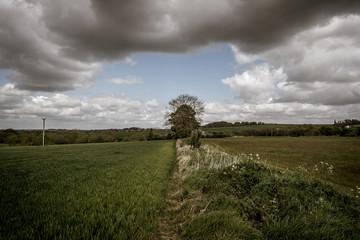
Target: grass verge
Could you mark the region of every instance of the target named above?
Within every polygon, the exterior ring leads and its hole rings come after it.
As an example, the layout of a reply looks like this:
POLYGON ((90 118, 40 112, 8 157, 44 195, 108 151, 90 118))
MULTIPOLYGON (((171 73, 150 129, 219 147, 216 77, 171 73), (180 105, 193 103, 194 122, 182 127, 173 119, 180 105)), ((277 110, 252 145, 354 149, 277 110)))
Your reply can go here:
MULTIPOLYGON (((290 173, 276 169, 263 162, 260 156, 245 154, 235 156, 207 147, 203 147, 199 150, 191 150, 187 145, 178 149, 179 174, 182 181, 177 197, 180 206, 171 213, 175 216, 176 229, 181 239, 359 239, 360 233, 360 203, 359 198, 344 191, 342 189, 318 180, 301 171, 290 173)), ((360 188, 356 190, 360 193, 360 188)))

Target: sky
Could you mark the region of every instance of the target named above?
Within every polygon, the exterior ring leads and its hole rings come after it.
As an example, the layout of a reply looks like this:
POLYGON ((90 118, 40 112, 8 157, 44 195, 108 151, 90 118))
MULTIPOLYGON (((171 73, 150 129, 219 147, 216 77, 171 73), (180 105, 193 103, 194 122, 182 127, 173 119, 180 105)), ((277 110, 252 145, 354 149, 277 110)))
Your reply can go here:
POLYGON ((85 129, 100 129, 133 127, 154 128, 164 128, 164 116, 168 102, 182 94, 194 95, 205 103, 203 124, 215 121, 241 122, 246 121, 306 124, 331 123, 335 120, 360 118, 360 0, 313 1, 309 0, 195 0, 76 0, 1 0, 0 5, 0 129, 42 129, 41 117, 46 117, 46 128, 85 129))

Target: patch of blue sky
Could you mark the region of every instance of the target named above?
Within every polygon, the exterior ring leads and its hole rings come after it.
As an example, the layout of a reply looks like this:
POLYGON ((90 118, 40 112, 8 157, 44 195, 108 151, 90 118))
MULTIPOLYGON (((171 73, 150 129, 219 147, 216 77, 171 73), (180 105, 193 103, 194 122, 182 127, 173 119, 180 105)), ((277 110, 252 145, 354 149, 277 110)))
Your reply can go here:
POLYGON ((151 53, 134 55, 132 58, 138 64, 132 65, 124 62, 116 62, 104 64, 101 75, 97 78, 97 83, 93 90, 88 89, 97 93, 113 94, 114 95, 124 94, 133 98, 147 100, 156 99, 163 103, 167 103, 171 98, 175 98, 180 94, 188 94, 196 96, 206 102, 213 101, 221 101, 235 96, 228 87, 221 83, 221 79, 233 76, 235 71, 235 61, 234 56, 230 48, 226 45, 222 45, 214 48, 206 48, 200 51, 184 54, 171 54, 151 53), (139 77, 143 83, 130 85, 123 84, 119 86, 108 81, 115 78, 128 79, 132 77, 139 77))
POLYGON ((0 86, 4 86, 5 84, 9 83, 9 79, 8 81, 7 76, 11 74, 11 71, 9 70, 0 69, 0 86))

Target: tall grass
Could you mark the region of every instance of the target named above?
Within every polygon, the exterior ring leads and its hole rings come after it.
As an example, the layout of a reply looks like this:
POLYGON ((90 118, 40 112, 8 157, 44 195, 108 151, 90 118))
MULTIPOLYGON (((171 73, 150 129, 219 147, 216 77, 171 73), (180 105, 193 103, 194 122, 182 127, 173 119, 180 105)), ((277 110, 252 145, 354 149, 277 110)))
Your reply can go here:
POLYGON ((271 167, 263 162, 260 155, 241 154, 236 157, 208 147, 203 148, 198 151, 183 147, 178 150, 179 170, 183 180, 181 196, 178 198, 183 199, 181 210, 177 214, 179 221, 183 221, 182 226, 178 230, 183 239, 359 239, 360 233, 360 200, 353 195, 349 194, 334 186, 323 182, 301 172, 289 173, 271 167))
POLYGON ((214 169, 218 170, 241 162, 252 160, 256 161, 260 161, 260 154, 246 154, 242 153, 238 155, 231 155, 225 152, 216 149, 208 145, 205 145, 198 149, 191 149, 189 145, 185 145, 177 149, 178 160, 179 167, 181 172, 182 178, 185 178, 187 175, 192 173, 201 169, 207 169, 209 170, 214 169))
POLYGON ((163 206, 163 198, 168 180, 168 176, 173 166, 175 158, 175 150, 173 141, 158 141, 153 142, 118 143, 35 147, 4 147, 0 149, 0 193, 1 197, 0 222, 0 239, 149 239, 153 237, 157 227, 158 216, 163 206))

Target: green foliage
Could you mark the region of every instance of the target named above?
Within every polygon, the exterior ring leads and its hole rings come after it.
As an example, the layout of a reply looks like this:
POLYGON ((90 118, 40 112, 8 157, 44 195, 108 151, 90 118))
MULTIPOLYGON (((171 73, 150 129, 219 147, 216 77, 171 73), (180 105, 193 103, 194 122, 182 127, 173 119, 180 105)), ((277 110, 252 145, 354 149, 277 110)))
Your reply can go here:
POLYGON ((360 135, 360 121, 356 119, 346 119, 342 121, 334 121, 334 122, 333 126, 324 126, 320 128, 320 132, 322 136, 323 135, 330 136, 335 135, 347 137, 359 137, 360 135))
POLYGON ((322 126, 320 129, 320 134, 322 135, 329 136, 334 135, 334 132, 332 127, 328 126, 322 126))
POLYGON ((334 126, 345 127, 345 126, 360 125, 360 120, 354 119, 346 119, 344 120, 334 121, 334 126))
MULTIPOLYGON (((188 200, 201 197, 201 201, 197 200, 193 205, 185 206, 177 215, 186 222, 179 231, 185 239, 320 239, 359 239, 360 233, 359 217, 360 213, 360 200, 353 195, 349 194, 334 186, 315 179, 311 176, 298 173, 286 173, 263 163, 260 157, 244 154, 236 158, 225 154, 216 154, 207 149, 203 149, 190 154, 191 158, 179 157, 180 173, 185 173, 182 187, 188 193, 182 197, 188 200), (190 217, 181 217, 185 215, 195 209, 194 214, 190 217)), ((181 150, 180 156, 185 151, 181 150)))
POLYGON ((0 205, 0 239, 152 239, 157 229, 157 220, 163 206, 163 198, 168 181, 175 159, 174 141, 153 141, 149 142, 120 143, 73 145, 58 145, 42 147, 1 147, 0 152, 0 205))
POLYGON ((198 149, 201 145, 201 144, 200 140, 202 135, 201 131, 195 130, 194 129, 191 133, 190 140, 190 146, 195 149, 198 149))
POLYGON ((186 94, 182 94, 177 97, 178 98, 172 99, 170 100, 168 104, 168 110, 170 110, 170 112, 165 113, 165 118, 168 119, 170 118, 170 114, 175 112, 180 106, 185 105, 190 106, 194 112, 195 110, 196 120, 201 123, 201 116, 204 112, 205 107, 203 101, 199 100, 197 97, 186 94))
POLYGON ((145 135, 141 133, 136 133, 138 134, 134 134, 130 136, 125 137, 121 140, 124 142, 135 141, 145 141, 147 140, 146 135, 145 135))
POLYGON ((196 116, 196 112, 189 105, 183 104, 177 108, 175 112, 171 113, 168 121, 171 126, 172 126, 172 130, 176 132, 177 139, 178 138, 184 138, 189 137, 192 131, 192 130, 197 129, 199 128, 200 124, 196 119, 195 114, 196 116))
POLYGON ((165 118, 166 120, 165 124, 171 126, 171 130, 176 133, 175 138, 179 139, 180 138, 186 138, 190 136, 192 131, 199 128, 201 120, 201 116, 204 112, 205 107, 203 102, 196 97, 185 94, 181 94, 176 99, 172 99, 168 104, 168 110, 165 114, 165 118))
POLYGON ((207 214, 199 215, 201 216, 196 217, 188 223, 186 225, 182 234, 182 239, 200 240, 205 239, 209 240, 228 239, 247 239, 252 240, 261 239, 261 232, 253 228, 248 222, 243 220, 236 212, 232 211, 214 211, 207 214))
POLYGON ((152 128, 149 130, 149 132, 147 138, 147 140, 153 140, 154 136, 154 132, 152 128))
MULTIPOLYGON (((45 145, 60 144, 93 143, 131 141, 145 141, 148 137, 150 130, 132 127, 134 128, 117 129, 95 130, 53 130, 55 129, 46 130, 45 135, 45 145)), ((0 130, 0 143, 6 143, 10 145, 27 145, 31 146, 36 145, 42 145, 42 131, 36 130, 20 130, 16 131, 11 129, 9 130, 0 130)), ((169 135, 167 130, 161 129, 153 129, 153 135, 151 140, 164 140, 174 138, 171 134, 169 135)))
POLYGON ((237 125, 229 123, 225 124, 227 122, 214 122, 210 126, 206 125, 201 129, 206 132, 206 137, 211 138, 219 138, 237 136, 290 136, 294 137, 307 136, 320 136, 318 135, 331 136, 356 137, 360 136, 360 125, 341 125, 337 124, 333 126, 329 125, 313 125, 309 124, 299 125, 293 125, 289 124, 285 125, 281 124, 256 124, 256 123, 245 125, 237 125))

